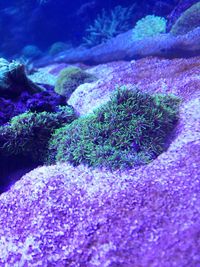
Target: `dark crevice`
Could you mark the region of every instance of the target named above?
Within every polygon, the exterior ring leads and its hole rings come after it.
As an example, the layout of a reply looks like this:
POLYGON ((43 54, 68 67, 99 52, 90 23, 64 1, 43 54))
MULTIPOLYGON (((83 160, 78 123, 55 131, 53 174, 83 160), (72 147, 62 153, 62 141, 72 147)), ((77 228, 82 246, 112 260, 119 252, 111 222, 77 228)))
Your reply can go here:
POLYGON ((1 157, 0 155, 0 194, 7 191, 10 187, 24 175, 38 166, 39 166, 39 163, 33 162, 30 158, 21 156, 9 157, 1 157))

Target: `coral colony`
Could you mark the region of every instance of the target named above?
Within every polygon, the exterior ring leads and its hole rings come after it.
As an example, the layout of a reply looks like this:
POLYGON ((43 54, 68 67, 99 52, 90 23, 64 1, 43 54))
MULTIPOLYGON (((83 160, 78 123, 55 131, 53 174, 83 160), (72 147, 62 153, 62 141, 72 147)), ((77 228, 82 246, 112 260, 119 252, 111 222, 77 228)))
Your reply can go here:
POLYGON ((13 267, 38 266, 79 267, 153 267, 193 267, 200 266, 200 218, 199 214, 200 198, 200 42, 200 1, 192 0, 143 1, 117 0, 113 1, 93 0, 84 1, 46 0, 19 1, 0 3, 1 42, 0 47, 0 227, 0 266, 13 267))

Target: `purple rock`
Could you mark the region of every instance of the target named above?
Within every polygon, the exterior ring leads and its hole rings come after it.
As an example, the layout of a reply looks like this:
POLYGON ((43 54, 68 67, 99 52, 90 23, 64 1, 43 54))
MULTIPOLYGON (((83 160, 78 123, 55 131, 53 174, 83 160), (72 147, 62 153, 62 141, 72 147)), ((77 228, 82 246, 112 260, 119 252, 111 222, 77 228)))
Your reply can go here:
POLYGON ((189 8, 194 4, 200 1, 196 0, 180 0, 178 4, 170 14, 168 17, 167 27, 167 31, 168 33, 171 29, 173 25, 176 21, 181 15, 183 12, 189 8))

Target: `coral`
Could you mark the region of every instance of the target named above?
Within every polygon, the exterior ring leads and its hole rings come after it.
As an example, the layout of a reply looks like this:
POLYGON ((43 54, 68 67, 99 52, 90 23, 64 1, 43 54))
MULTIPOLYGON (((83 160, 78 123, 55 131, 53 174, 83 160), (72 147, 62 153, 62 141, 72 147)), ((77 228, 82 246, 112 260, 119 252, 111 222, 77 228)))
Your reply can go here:
POLYGON ((50 112, 57 112, 59 108, 60 105, 66 105, 66 98, 57 94, 52 90, 48 89, 50 90, 34 94, 31 94, 27 92, 23 92, 20 96, 14 99, 6 99, 2 97, 0 97, 0 125, 2 125, 6 123, 13 117, 23 113, 27 111, 36 112, 41 112, 45 111, 50 112))
POLYGON ((0 96, 5 96, 9 98, 12 98, 20 95, 23 91, 27 91, 31 93, 35 93, 43 91, 41 90, 43 89, 36 84, 31 81, 27 76, 25 70, 25 66, 19 62, 17 61, 12 61, 10 62, 2 58, 0 58, 0 96))
POLYGON ((64 69, 63 69, 59 75, 55 86, 55 92, 61 95, 66 97, 68 99, 76 88, 80 85, 84 83, 93 81, 94 79, 94 77, 90 74, 84 71, 77 67, 69 67, 64 69))
POLYGON ((180 35, 185 34, 195 28, 200 26, 200 2, 197 3, 193 5, 182 14, 172 27, 170 32, 175 35, 180 35))
POLYGON ((83 38, 84 45, 88 47, 91 47, 105 42, 109 39, 114 37, 119 34, 126 31, 131 28, 131 24, 130 21, 133 16, 133 10, 135 6, 134 4, 133 6, 129 7, 116 6, 111 12, 107 12, 103 9, 101 14, 98 15, 93 24, 89 26, 86 30, 87 34, 87 36, 83 38))
POLYGON ((147 15, 147 16, 139 20, 133 30, 133 39, 135 40, 142 39, 146 37, 151 37, 161 33, 165 33, 166 31, 166 22, 165 18, 157 16, 151 15, 147 15))
POLYGON ((56 42, 52 44, 48 52, 51 56, 53 56, 68 49, 72 48, 72 44, 70 43, 58 42, 56 42))
POLYGON ((42 162, 42 159, 49 139, 51 135, 55 129, 61 127, 66 124, 71 122, 77 117, 72 107, 66 106, 64 107, 60 107, 59 111, 56 113, 43 112, 39 113, 33 112, 27 112, 13 118, 11 120, 7 125, 0 127, 0 156, 11 156, 15 155, 19 156, 30 156, 33 160, 42 162))
MULTIPOLYGON (((92 169, 82 165, 75 167, 65 164, 60 164, 49 166, 41 166, 26 174, 16 183, 12 180, 12 186, 0 196, 0 226, 1 230, 0 255, 0 266, 43 266, 92 267, 96 266, 103 267, 148 267, 152 266, 163 267, 199 267, 200 259, 200 221, 199 217, 200 197, 200 170, 199 166, 200 150, 200 81, 199 77, 200 57, 167 59, 156 57, 149 57, 131 62, 114 62, 107 65, 115 68, 108 76, 114 76, 110 83, 103 84, 105 88, 117 83, 125 78, 124 84, 139 83, 142 90, 146 88, 152 93, 164 90, 185 98, 181 104, 179 121, 172 135, 169 149, 155 159, 152 163, 135 170, 110 172, 106 170, 92 169), (26 252, 31 244, 30 250, 26 252)), ((16 173, 10 175, 16 178, 16 173)))
POLYGON ((74 165, 82 163, 95 167, 99 167, 104 166, 112 169, 121 168, 127 168, 147 163, 153 159, 165 149, 165 142, 168 135, 173 128, 178 118, 178 104, 180 100, 176 97, 172 95, 159 94, 151 96, 149 93, 142 93, 137 89, 133 89, 119 88, 114 94, 108 102, 97 109, 92 114, 81 117, 68 125, 56 130, 49 142, 48 158, 47 163, 68 161, 74 165))
POLYGON ((26 45, 22 50, 21 52, 24 57, 28 59, 35 59, 41 56, 42 56, 42 52, 37 46, 33 45, 26 45))

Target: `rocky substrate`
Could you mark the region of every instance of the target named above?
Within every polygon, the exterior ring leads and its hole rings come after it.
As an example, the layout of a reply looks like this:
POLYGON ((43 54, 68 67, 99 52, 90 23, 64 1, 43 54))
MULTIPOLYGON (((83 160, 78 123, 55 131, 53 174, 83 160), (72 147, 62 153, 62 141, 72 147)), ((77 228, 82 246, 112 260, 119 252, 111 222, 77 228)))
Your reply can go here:
MULTIPOLYGON (((199 217, 200 209, 200 170, 199 166, 200 154, 200 58, 163 60, 155 58, 148 58, 129 63, 122 62, 110 64, 110 72, 104 72, 106 76, 113 77, 106 80, 103 87, 103 77, 99 77, 100 89, 113 88, 119 82, 140 85, 141 89, 152 92, 172 92, 182 97, 182 103, 180 109, 180 120, 173 134, 169 148, 149 165, 123 172, 118 171, 112 173, 104 169, 97 169, 93 170, 81 165, 75 168, 67 164, 61 164, 37 168, 24 176, 7 191, 0 196, 0 266, 27 266, 112 267, 143 267, 156 266, 160 267, 187 266, 195 267, 200 265, 200 221, 199 217)), ((83 114, 90 111, 90 96, 85 93, 85 102, 84 107, 88 103, 88 110, 84 109, 83 114)))
POLYGON ((75 63, 80 62, 92 65, 98 64, 105 63, 118 60, 130 60, 143 58, 149 56, 156 56, 168 58, 186 57, 190 57, 199 54, 200 50, 200 27, 198 27, 183 35, 174 36, 173 34, 169 33, 163 34, 159 34, 153 37, 148 37, 141 40, 134 40, 132 29, 124 33, 120 34, 104 43, 93 47, 88 49, 81 47, 70 49, 60 53, 56 57, 47 56, 34 62, 34 65, 38 67, 41 66, 45 66, 52 63, 63 63, 61 62, 75 63))

